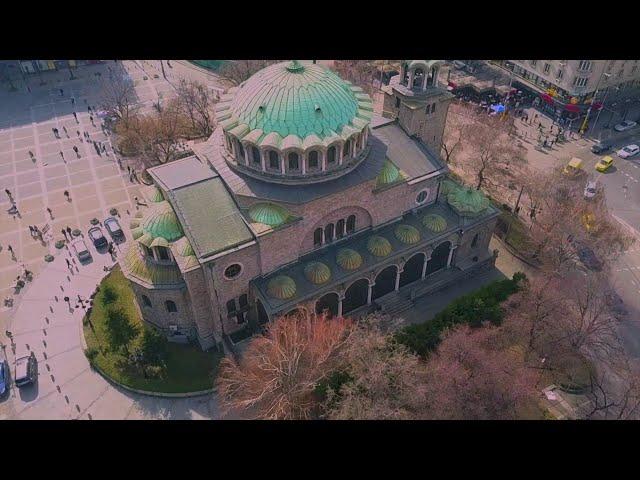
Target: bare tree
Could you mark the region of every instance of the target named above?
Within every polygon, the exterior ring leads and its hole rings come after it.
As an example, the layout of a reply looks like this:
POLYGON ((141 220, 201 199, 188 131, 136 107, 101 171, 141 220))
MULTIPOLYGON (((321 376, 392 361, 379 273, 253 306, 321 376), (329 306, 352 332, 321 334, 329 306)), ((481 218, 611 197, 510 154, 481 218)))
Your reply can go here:
POLYGON ((447 119, 441 145, 441 149, 444 154, 444 158, 447 164, 454 162, 456 153, 463 149, 463 127, 465 124, 465 116, 462 112, 462 108, 457 103, 453 102, 449 108, 447 119))
POLYGON ((260 419, 308 419, 315 415, 317 404, 314 392, 317 385, 339 366, 339 352, 348 342, 353 329, 351 321, 341 318, 327 319, 323 316, 310 315, 306 312, 275 319, 265 335, 253 339, 238 364, 227 358, 222 361, 217 379, 218 390, 224 411, 239 410, 260 419))
POLYGON ((279 62, 276 60, 232 60, 225 62, 218 72, 219 76, 229 81, 235 85, 238 85, 246 80, 260 70, 270 65, 279 62))
POLYGON ((113 75, 111 78, 102 80, 101 87, 101 105, 104 110, 126 124, 139 110, 139 106, 137 102, 137 96, 133 82, 130 77, 124 75, 113 75))
POLYGON ((177 93, 181 108, 186 114, 190 121, 191 128, 195 135, 199 137, 208 137, 212 134, 215 123, 213 113, 213 107, 216 102, 210 90, 203 84, 193 81, 187 81, 182 79, 177 88, 177 93))

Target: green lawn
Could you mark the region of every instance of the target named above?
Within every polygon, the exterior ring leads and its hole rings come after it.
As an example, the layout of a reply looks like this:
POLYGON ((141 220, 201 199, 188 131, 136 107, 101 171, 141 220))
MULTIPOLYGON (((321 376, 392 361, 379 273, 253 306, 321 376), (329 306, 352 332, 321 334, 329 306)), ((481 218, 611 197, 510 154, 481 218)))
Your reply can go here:
POLYGON ((112 306, 117 305, 125 310, 132 323, 138 326, 140 331, 146 327, 140 318, 134 302, 134 294, 122 272, 117 266, 101 283, 101 290, 96 296, 90 318, 92 326, 85 320, 84 333, 88 349, 95 348, 98 352, 93 361, 107 376, 120 383, 136 389, 169 393, 181 393, 205 390, 212 387, 221 354, 214 352, 203 352, 199 346, 168 343, 164 367, 158 377, 146 379, 138 369, 128 366, 123 355, 119 352, 111 351, 107 343, 104 322, 107 308, 101 302, 105 286, 109 285, 118 293, 118 298, 112 306))

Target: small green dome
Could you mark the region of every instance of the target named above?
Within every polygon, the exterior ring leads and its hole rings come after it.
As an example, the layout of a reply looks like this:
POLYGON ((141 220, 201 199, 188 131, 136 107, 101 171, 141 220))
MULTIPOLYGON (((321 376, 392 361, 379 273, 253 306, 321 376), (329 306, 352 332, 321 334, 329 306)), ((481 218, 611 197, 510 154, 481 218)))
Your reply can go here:
POLYGON ((153 241, 150 246, 153 247, 168 247, 169 245, 169 243, 164 238, 160 237, 156 237, 153 241))
POLYGON ((175 246, 180 256, 185 257, 191 256, 195 256, 195 253, 190 243, 186 237, 182 237, 181 239, 176 242, 175 246))
POLYGON ((270 296, 274 298, 281 299, 287 299, 291 298, 295 296, 296 290, 296 286, 295 281, 291 278, 287 276, 283 275, 279 275, 270 280, 267 285, 267 291, 270 296))
POLYGON ((397 181, 400 177, 400 173, 397 167, 389 160, 385 160, 383 167, 380 173, 377 178, 377 186, 381 186, 391 184, 397 181))
POLYGON ((338 251, 336 257, 336 262, 342 269, 347 270, 353 270, 358 269, 362 265, 363 261, 361 255, 356 251, 352 249, 347 248, 343 248, 338 251))
POLYGON ((422 219, 422 223, 425 227, 433 232, 438 233, 442 232, 447 229, 447 224, 446 219, 441 216, 437 214, 426 214, 422 219))
POLYGON ((154 186, 148 186, 143 188, 142 193, 145 199, 146 199, 150 202, 156 203, 164 201, 164 198, 161 191, 158 187, 154 186))
POLYGON ((145 233, 137 239, 138 242, 145 246, 150 248, 153 242, 154 238, 153 236, 148 233, 145 233))
POLYGON ((386 256, 390 254, 392 250, 392 246, 387 239, 379 235, 375 235, 370 237, 367 243, 367 248, 369 252, 378 257, 382 257, 386 256))
POLYGON ((343 128, 350 125, 357 116, 370 118, 371 99, 358 88, 350 85, 330 70, 316 64, 303 65, 296 61, 278 63, 267 67, 256 73, 236 89, 231 89, 229 101, 223 98, 216 109, 220 118, 228 118, 223 125, 225 131, 241 125, 243 133, 259 130, 265 136, 275 131, 282 139, 292 134, 302 140, 311 135, 315 135, 322 139, 341 132, 343 128))
POLYGON ((273 227, 278 226, 286 222, 289 216, 288 211, 279 205, 271 203, 259 203, 251 206, 248 211, 250 219, 254 222, 265 224, 273 227))
POLYGON ((312 283, 317 285, 325 283, 331 278, 331 272, 328 266, 321 262, 314 261, 307 264, 304 268, 304 273, 306 278, 312 283))
POLYGON ((420 234, 418 230, 414 227, 410 225, 402 224, 396 227, 394 232, 397 239, 406 244, 414 244, 420 241, 420 234))
POLYGON ((144 232, 142 228, 141 227, 137 227, 133 229, 132 228, 131 232, 133 239, 136 240, 143 236, 144 234, 144 232))
POLYGON ((177 217, 170 204, 166 200, 155 204, 150 208, 150 212, 147 214, 141 223, 143 230, 154 237, 161 237, 170 242, 173 242, 180 238, 184 235, 182 228, 177 217))
POLYGON ((459 188, 447 195, 447 202, 459 215, 467 217, 474 217, 480 215, 489 205, 489 200, 478 190, 470 188, 459 188))

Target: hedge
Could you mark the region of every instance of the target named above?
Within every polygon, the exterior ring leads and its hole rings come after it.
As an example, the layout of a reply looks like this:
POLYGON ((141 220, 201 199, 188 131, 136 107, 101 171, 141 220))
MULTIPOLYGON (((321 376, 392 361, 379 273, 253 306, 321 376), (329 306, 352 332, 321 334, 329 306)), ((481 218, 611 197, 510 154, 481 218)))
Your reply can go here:
POLYGON ((436 348, 440 342, 442 332, 451 327, 461 324, 467 324, 473 327, 481 326, 485 322, 489 322, 495 325, 500 325, 503 319, 504 311, 500 304, 513 294, 520 290, 521 284, 527 277, 522 273, 517 271, 512 278, 493 282, 472 293, 462 296, 451 303, 430 321, 405 327, 396 332, 394 336, 395 340, 406 346, 415 353, 421 356, 426 356, 436 348))

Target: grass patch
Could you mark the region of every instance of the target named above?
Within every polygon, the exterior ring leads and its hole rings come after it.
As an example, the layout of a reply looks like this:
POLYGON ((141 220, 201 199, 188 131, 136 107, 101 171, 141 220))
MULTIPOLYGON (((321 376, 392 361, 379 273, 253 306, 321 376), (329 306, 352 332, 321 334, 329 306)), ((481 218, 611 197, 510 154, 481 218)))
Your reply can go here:
POLYGON ((469 294, 460 297, 449 304, 444 310, 439 313, 430 321, 405 327, 396 332, 394 336, 399 343, 403 344, 416 354, 424 357, 436 349, 440 342, 442 333, 447 329, 462 324, 467 324, 473 327, 481 326, 483 322, 489 322, 495 325, 501 324, 504 316, 504 310, 500 304, 520 289, 520 283, 526 276, 521 273, 515 273, 513 278, 493 282, 469 294))
POLYGON ((139 316, 135 303, 134 295, 128 281, 121 271, 117 266, 101 283, 100 289, 95 298, 89 320, 84 322, 84 332, 89 360, 115 381, 134 389, 168 393, 183 393, 211 389, 222 354, 215 352, 203 352, 199 346, 168 343, 163 367, 150 367, 147 373, 151 378, 145 378, 140 369, 130 365, 122 351, 112 351, 109 346, 105 323, 108 309, 113 308, 121 308, 140 333, 132 345, 140 339, 144 328, 151 328, 144 323, 139 316))

